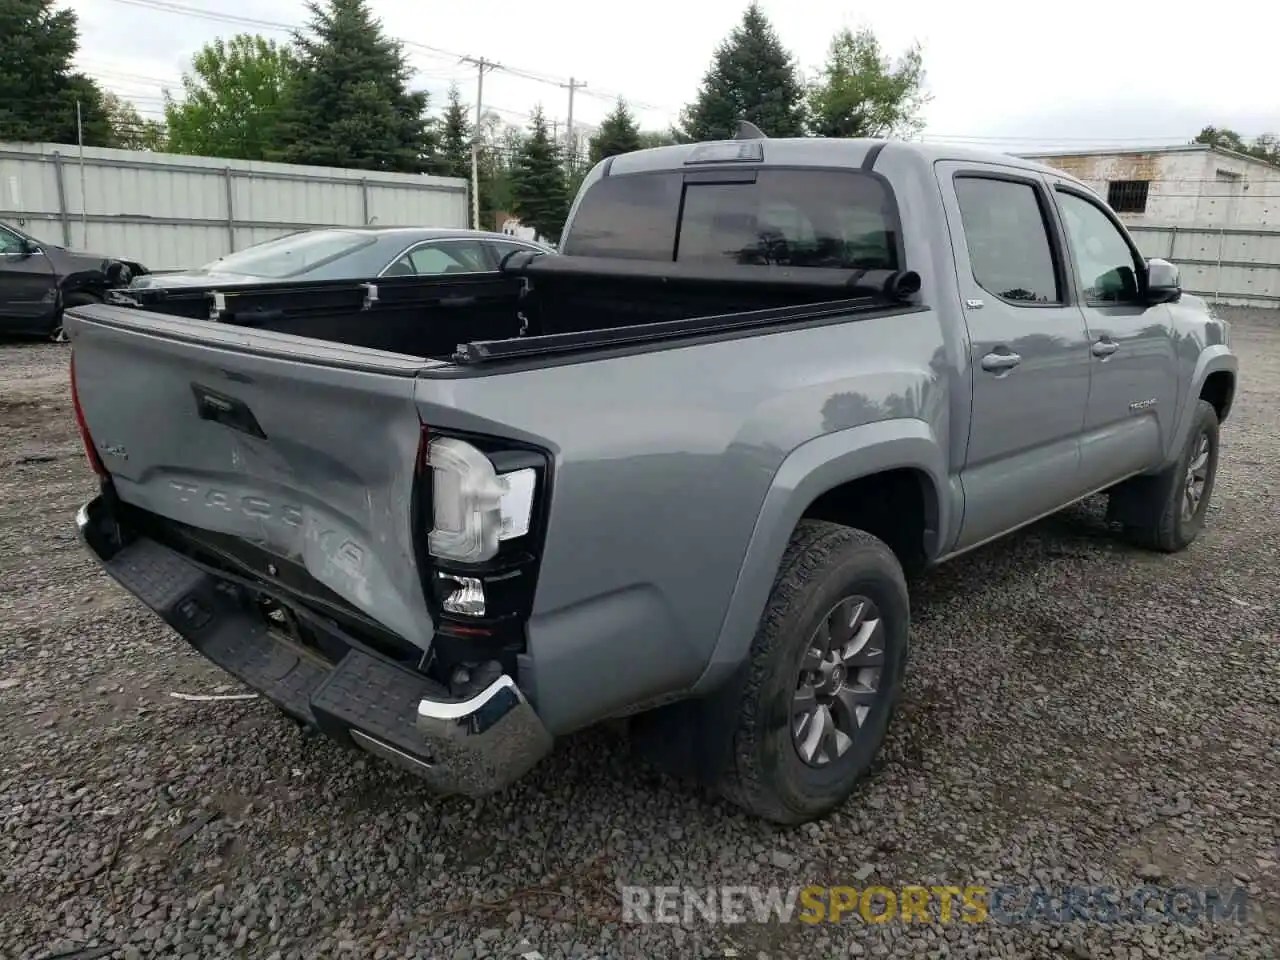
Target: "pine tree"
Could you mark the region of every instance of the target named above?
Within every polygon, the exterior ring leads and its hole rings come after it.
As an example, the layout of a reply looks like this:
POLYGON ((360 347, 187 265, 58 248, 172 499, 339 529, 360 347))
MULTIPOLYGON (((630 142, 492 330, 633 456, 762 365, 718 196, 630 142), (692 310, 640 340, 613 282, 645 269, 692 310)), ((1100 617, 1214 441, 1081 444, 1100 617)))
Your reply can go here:
POLYGON ((558 239, 568 212, 568 198, 559 149, 552 139, 541 106, 535 109, 530 127, 530 134, 521 147, 511 174, 512 186, 512 211, 525 226, 532 227, 538 235, 554 241, 558 239))
POLYGON ((69 9, 54 10, 54 0, 0 0, 0 141, 77 143, 76 105, 79 101, 85 144, 92 146, 112 146, 113 140, 111 126, 103 106, 101 89, 93 80, 72 71, 72 62, 78 46, 77 15, 69 9))
POLYGON ((284 145, 272 158, 302 164, 425 173, 431 166, 435 140, 426 113, 428 94, 407 89, 412 72, 399 42, 387 37, 365 0, 326 0, 307 3, 311 16, 307 33, 294 36, 300 65, 282 131, 284 145))
POLYGON ((471 178, 471 126, 468 109, 462 104, 459 87, 455 84, 450 87, 448 94, 448 105, 443 116, 437 170, 440 175, 445 176, 471 178))
POLYGON ((733 138, 739 120, 745 119, 755 124, 769 137, 801 136, 804 132, 804 91, 792 59, 756 2, 752 0, 740 23, 717 49, 695 101, 686 107, 682 116, 684 136, 695 141, 733 138))
POLYGON ((589 144, 589 158, 592 165, 608 157, 635 151, 641 148, 641 141, 639 127, 629 108, 623 99, 619 98, 614 108, 605 118, 589 144))

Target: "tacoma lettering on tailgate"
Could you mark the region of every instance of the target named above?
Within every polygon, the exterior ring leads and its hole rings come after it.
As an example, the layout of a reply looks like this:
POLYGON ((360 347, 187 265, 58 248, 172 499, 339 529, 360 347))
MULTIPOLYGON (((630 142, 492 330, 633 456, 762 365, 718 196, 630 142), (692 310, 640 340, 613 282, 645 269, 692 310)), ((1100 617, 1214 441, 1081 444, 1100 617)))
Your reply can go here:
POLYGON ((210 487, 202 491, 198 485, 170 479, 169 486, 176 492, 179 501, 185 503, 199 502, 208 507, 226 512, 237 512, 256 520, 268 520, 277 519, 290 526, 301 527, 303 522, 302 508, 287 504, 275 505, 263 497, 255 495, 238 495, 210 487))

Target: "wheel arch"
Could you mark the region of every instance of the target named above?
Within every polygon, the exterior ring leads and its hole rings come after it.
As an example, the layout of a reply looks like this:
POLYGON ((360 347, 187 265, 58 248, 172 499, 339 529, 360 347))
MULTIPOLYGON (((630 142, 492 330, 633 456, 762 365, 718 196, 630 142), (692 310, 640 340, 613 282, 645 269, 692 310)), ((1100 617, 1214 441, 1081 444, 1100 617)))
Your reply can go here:
POLYGON ((1203 399, 1213 405, 1221 423, 1229 412, 1234 399, 1238 374, 1238 360, 1225 345, 1217 344, 1204 349, 1199 357, 1189 382, 1186 394, 1182 397, 1176 421, 1164 459, 1157 470, 1166 469, 1177 461, 1187 440, 1198 402, 1203 399))
MULTIPOLYGON (((951 524, 944 451, 925 422, 914 418, 876 422, 825 435, 798 447, 783 461, 767 494, 746 550, 713 652, 703 673, 686 698, 630 718, 632 735, 639 750, 673 773, 712 782, 728 760, 734 727, 745 689, 750 648, 790 539, 802 519, 829 519, 866 522, 869 514, 861 510, 860 495, 887 494, 899 500, 912 496, 919 514, 908 528, 921 532, 920 556, 932 560, 940 553, 951 524)), ((894 511, 882 509, 878 527, 894 511)))
POLYGON ((716 688, 744 661, 792 533, 802 519, 825 519, 853 526, 865 522, 899 554, 905 568, 921 565, 938 556, 951 523, 944 450, 924 420, 903 418, 867 424, 815 438, 792 451, 777 470, 750 538, 709 663, 691 692, 696 696, 716 688), (913 509, 919 512, 907 518, 893 509, 874 511, 871 496, 888 494, 896 510, 913 509), (913 545, 914 532, 919 532, 919 541, 913 545))

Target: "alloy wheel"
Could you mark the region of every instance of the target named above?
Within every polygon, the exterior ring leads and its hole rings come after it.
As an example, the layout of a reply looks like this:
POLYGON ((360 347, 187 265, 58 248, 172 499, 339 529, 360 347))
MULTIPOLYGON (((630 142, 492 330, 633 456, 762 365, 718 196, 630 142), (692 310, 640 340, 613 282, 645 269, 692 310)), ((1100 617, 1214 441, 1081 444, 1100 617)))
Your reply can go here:
POLYGON ((876 605, 865 596, 851 596, 840 601, 828 612, 811 636, 802 662, 792 699, 790 723, 793 743, 800 758, 810 766, 823 767, 846 754, 878 698, 885 655, 885 628, 876 605))

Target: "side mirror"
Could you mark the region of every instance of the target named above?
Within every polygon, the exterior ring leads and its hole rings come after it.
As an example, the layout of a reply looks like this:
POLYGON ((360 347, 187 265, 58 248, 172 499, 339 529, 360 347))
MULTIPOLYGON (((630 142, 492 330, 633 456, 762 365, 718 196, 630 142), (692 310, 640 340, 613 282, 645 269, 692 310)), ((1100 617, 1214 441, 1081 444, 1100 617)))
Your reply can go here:
POLYGON ((1150 305, 1175 302, 1181 298, 1180 274, 1177 266, 1164 259, 1151 258, 1146 265, 1145 299, 1150 305))

